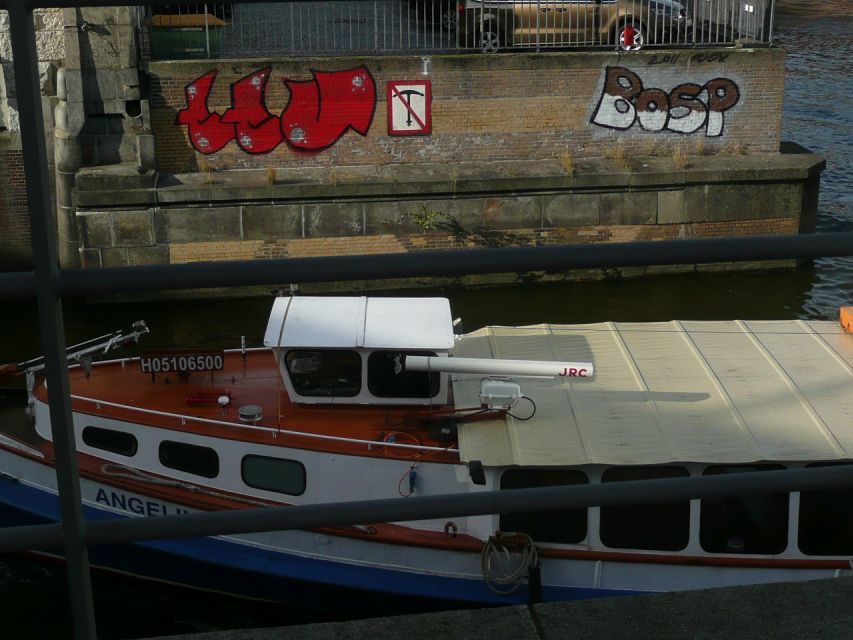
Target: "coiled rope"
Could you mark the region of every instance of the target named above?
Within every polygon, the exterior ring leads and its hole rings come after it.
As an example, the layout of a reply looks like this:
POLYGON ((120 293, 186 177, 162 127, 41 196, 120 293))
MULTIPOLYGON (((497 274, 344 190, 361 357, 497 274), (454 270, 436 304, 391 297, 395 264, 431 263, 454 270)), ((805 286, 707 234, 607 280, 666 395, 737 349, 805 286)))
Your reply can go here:
POLYGON ((531 568, 538 566, 538 551, 531 537, 525 533, 517 532, 508 533, 497 531, 489 539, 483 548, 481 557, 483 577, 489 589, 498 595, 508 595, 517 590, 528 576, 531 568))

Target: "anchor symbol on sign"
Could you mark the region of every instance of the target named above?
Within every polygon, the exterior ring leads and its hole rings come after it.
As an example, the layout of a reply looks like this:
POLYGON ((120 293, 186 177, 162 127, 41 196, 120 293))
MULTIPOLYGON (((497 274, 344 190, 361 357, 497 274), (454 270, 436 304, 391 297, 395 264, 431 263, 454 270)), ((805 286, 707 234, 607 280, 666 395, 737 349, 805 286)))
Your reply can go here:
POLYGON ((412 89, 405 89, 398 91, 398 95, 400 95, 401 99, 405 100, 407 107, 407 116, 406 125, 411 126, 413 122, 412 117, 413 112, 411 108, 411 95, 417 95, 423 97, 426 95, 419 91, 412 89))

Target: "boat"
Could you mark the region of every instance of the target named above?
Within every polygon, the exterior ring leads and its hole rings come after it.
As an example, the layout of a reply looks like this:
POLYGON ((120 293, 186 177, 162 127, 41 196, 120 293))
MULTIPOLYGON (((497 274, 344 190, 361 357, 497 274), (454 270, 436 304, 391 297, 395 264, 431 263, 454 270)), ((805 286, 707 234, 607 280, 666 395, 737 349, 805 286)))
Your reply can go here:
MULTIPOLYGON (((853 343, 850 308, 842 310, 841 321, 690 321, 489 327, 459 335, 446 298, 282 296, 273 300, 262 347, 215 350, 178 347, 119 357, 107 354, 139 341, 149 330, 143 322, 69 348, 69 378, 83 508, 87 520, 176 516, 194 512, 469 493, 848 464, 853 460, 853 343)), ((363 614, 577 599, 851 575, 853 550, 853 488, 730 497, 396 522, 361 522, 346 526, 95 546, 89 558, 95 568, 245 597, 363 614)), ((26 379, 27 407, 0 413, 0 526, 55 522, 60 516, 43 357, 3 368, 26 379)))

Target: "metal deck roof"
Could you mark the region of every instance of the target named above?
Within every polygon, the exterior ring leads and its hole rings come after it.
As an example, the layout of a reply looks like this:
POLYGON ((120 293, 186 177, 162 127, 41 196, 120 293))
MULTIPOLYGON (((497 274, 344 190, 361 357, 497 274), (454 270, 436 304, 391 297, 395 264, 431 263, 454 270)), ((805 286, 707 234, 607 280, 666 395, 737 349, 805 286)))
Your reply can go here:
MULTIPOLYGON (((515 328, 489 327, 463 337, 453 351, 453 356, 558 360, 593 359, 596 369, 596 379, 520 380, 523 391, 536 402, 537 414, 528 422, 513 419, 461 425, 459 448, 464 460, 480 460, 489 465, 658 464, 672 462, 743 463, 759 461, 809 461, 853 459, 853 336, 836 323, 807 321, 676 321, 667 323, 608 323, 581 325, 542 325, 515 328)), ((479 379, 458 377, 454 390, 457 407, 477 405, 479 379)), ((520 416, 527 408, 518 406, 520 416)))
POLYGON ((276 298, 271 312, 264 339, 264 345, 269 347, 362 348, 448 350, 454 345, 454 337, 449 302, 446 298, 321 297, 300 296, 276 298))

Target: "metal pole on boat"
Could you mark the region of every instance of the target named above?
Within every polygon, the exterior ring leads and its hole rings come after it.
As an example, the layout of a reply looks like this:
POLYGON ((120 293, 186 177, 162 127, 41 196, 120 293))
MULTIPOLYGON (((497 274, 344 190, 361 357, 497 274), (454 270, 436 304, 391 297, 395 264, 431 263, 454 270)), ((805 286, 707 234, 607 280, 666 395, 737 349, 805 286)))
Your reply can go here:
POLYGON ((59 269, 56 241, 56 222, 52 213, 37 59, 34 18, 32 11, 25 0, 9 0, 7 4, 21 132, 28 132, 30 144, 23 144, 22 152, 29 212, 40 329, 46 365, 45 369, 50 395, 50 414, 55 448, 64 551, 67 560, 69 593, 75 638, 82 640, 96 637, 96 632, 87 548, 84 541, 85 525, 82 508, 70 403, 67 369, 65 335, 61 301, 57 296, 57 284, 59 269))

